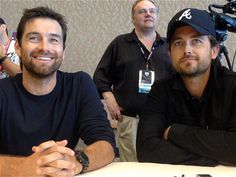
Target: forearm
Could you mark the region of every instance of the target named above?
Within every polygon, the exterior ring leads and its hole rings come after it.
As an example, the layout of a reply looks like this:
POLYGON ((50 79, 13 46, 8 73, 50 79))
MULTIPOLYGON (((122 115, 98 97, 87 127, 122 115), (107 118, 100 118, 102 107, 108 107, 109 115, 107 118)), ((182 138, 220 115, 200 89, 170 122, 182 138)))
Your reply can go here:
POLYGON ((159 115, 151 116, 148 111, 140 117, 137 135, 137 156, 139 161, 144 162, 162 163, 173 164, 178 164, 199 165, 203 165, 212 166, 216 165, 216 161, 206 158, 204 158, 190 151, 188 151, 172 142, 164 139, 163 136, 164 131, 167 127, 166 126, 165 119, 158 119, 155 117, 162 117, 159 115))
POLYGON ((107 92, 103 92, 102 95, 105 100, 108 99, 112 98, 115 99, 114 94, 110 91, 105 91, 107 92))
POLYGON ((235 151, 236 143, 233 141, 236 137, 236 133, 232 131, 230 132, 231 131, 210 130, 204 129, 197 127, 188 126, 179 124, 174 124, 171 128, 169 133, 168 140, 172 142, 186 150, 199 155, 200 156, 208 158, 214 159, 217 161, 227 163, 236 164, 236 155, 235 151))
POLYGON ((98 141, 88 146, 84 149, 84 151, 88 157, 89 159, 89 166, 88 171, 90 171, 95 170, 108 164, 112 162, 115 156, 114 153, 114 151, 111 144, 106 141, 100 140, 102 141, 98 141))
POLYGON ((15 76, 17 73, 21 73, 21 71, 20 66, 14 63, 9 59, 11 58, 7 58, 2 64, 5 71, 6 69, 7 74, 11 76, 15 76))
POLYGON ((194 165, 215 166, 216 162, 213 160, 205 158, 203 158, 195 154, 188 152, 172 143, 167 141, 160 138, 153 137, 153 138, 148 139, 141 144, 139 143, 141 142, 137 141, 137 156, 139 161, 142 162, 162 163, 169 164, 175 164, 194 165))
POLYGON ((23 176, 23 174, 21 174, 22 170, 24 170, 22 166, 23 161, 24 163, 24 158, 22 157, 16 157, 10 156, 0 155, 0 176, 3 177, 10 177, 23 176))

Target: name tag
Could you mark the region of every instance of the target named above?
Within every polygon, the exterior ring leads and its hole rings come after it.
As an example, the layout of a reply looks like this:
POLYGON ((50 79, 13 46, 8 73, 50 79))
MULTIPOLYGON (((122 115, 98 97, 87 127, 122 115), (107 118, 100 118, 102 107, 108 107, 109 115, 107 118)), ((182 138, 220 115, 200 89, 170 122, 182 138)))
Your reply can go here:
POLYGON ((139 86, 138 92, 141 93, 149 93, 150 90, 155 78, 155 73, 154 71, 146 70, 139 70, 139 83, 138 88, 139 86))

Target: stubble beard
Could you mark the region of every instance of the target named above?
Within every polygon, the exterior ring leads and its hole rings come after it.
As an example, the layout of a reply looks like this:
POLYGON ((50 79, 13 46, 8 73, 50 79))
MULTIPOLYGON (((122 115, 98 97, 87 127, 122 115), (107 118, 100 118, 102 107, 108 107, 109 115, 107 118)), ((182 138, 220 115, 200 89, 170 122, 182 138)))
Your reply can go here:
POLYGON ((27 63, 22 63, 24 67, 23 69, 25 69, 35 77, 40 78, 45 78, 53 74, 60 68, 62 61, 62 59, 59 60, 61 61, 56 61, 52 64, 54 65, 48 66, 41 66, 40 68, 34 64, 32 59, 27 63))
POLYGON ((180 63, 178 67, 176 67, 176 70, 181 76, 186 77, 196 77, 203 74, 207 71, 210 66, 210 64, 203 62, 205 63, 201 63, 200 64, 199 59, 195 59, 199 62, 194 66, 191 66, 191 64, 187 64, 187 66, 183 66, 182 68, 180 63))

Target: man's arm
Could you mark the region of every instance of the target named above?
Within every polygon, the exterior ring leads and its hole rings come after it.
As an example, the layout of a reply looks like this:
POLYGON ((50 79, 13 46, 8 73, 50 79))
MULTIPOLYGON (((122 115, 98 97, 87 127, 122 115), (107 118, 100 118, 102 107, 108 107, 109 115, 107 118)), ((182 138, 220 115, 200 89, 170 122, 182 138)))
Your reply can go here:
POLYGON ((137 149, 137 157, 140 162, 147 162, 160 163, 175 164, 198 165, 214 166, 218 164, 217 163, 216 161, 209 158, 205 158, 198 155, 185 150, 185 149, 178 146, 171 142, 164 139, 163 140, 163 136, 162 129, 160 132, 159 126, 158 128, 157 124, 161 125, 154 119, 151 119, 143 114, 140 119, 138 128, 137 143, 136 145, 137 149))
POLYGON ((3 68, 7 73, 7 74, 11 76, 15 76, 17 74, 22 72, 19 65, 16 64, 11 61, 9 57, 2 63, 3 68))
MULTIPOLYGON (((85 150, 85 153, 88 152, 93 154, 91 161, 95 160, 96 163, 97 156, 99 161, 101 161, 101 167, 106 162, 106 164, 110 163, 110 157, 114 157, 115 151, 116 149, 114 133, 112 129, 105 110, 104 109, 98 94, 96 87, 90 77, 86 74, 81 80, 81 85, 84 86, 80 89, 83 90, 83 98, 81 98, 81 102, 82 108, 81 106, 80 116, 78 124, 80 133, 81 133, 81 137, 88 146, 85 150), (101 152, 108 157, 108 162, 105 156, 101 156, 105 161, 100 159, 100 154, 101 152)), ((92 164, 91 169, 95 169, 99 167, 99 164, 95 165, 92 164)))
MULTIPOLYGON (((188 126, 180 123, 176 123, 172 124, 166 137, 168 141, 188 151, 203 157, 214 159, 220 163, 236 165, 236 140, 235 142, 236 136, 236 87, 235 83, 231 82, 230 86, 225 84, 225 88, 224 93, 222 91, 222 95, 217 95, 217 90, 216 92, 212 91, 211 96, 213 100, 211 102, 215 106, 205 107, 209 113, 206 114, 208 122, 207 127, 188 126)), ((220 85, 224 85, 222 82, 220 85)))
POLYGON ((118 53, 117 48, 117 41, 115 38, 109 45, 106 49, 101 59, 98 64, 94 73, 93 78, 94 82, 101 97, 102 97, 102 93, 108 92, 112 92, 112 87, 114 83, 115 79, 115 75, 117 74, 116 69, 117 57, 118 53))
POLYGON ((122 108, 120 108, 112 91, 112 87, 114 83, 116 73, 116 65, 118 52, 117 49, 117 38, 115 38, 109 45, 103 55, 95 70, 93 78, 95 84, 101 97, 104 98, 107 107, 112 119, 117 119, 115 120, 121 121, 122 119, 121 112, 120 112, 122 108))
MULTIPOLYGON (((56 176, 60 176, 64 175, 71 176, 81 173, 82 169, 82 165, 76 158, 74 153, 70 149, 65 147, 68 141, 63 141, 59 142, 49 141, 42 144, 38 146, 33 148, 34 151, 41 154, 45 155, 37 160, 37 164, 40 165, 37 169, 37 174, 41 175, 56 176)), ((83 150, 89 159, 89 165, 87 171, 95 170, 104 166, 112 162, 114 158, 114 152, 111 144, 105 141, 98 141, 88 146, 83 150)))
POLYGON ((66 174, 68 177, 69 175, 72 177, 74 174, 74 170, 75 164, 73 160, 74 155, 74 151, 66 147, 67 141, 57 142, 52 141, 48 141, 43 143, 38 146, 31 148, 35 152, 31 155, 26 157, 20 157, 5 155, 0 155, 0 176, 6 177, 25 176, 31 177, 48 175, 49 176, 58 176, 66 174))
MULTIPOLYGON (((15 76, 17 73, 21 73, 22 72, 19 65, 16 64, 12 62, 10 58, 8 56, 2 63, 3 68, 7 73, 7 74, 11 76, 15 76)), ((3 45, 0 45, 0 57, 1 59, 4 55, 5 57, 5 50, 3 45)))
POLYGON ((113 148, 110 143, 109 143, 106 141, 100 140, 102 141, 98 141, 88 146, 83 150, 88 157, 89 159, 89 164, 88 171, 90 171, 95 170, 104 166, 112 162, 114 158, 115 157, 113 148))
POLYGON ((168 136, 168 141, 181 147, 186 150, 194 153, 199 155, 200 156, 213 159, 219 162, 220 163, 227 164, 236 165, 236 154, 235 150, 236 148, 236 142, 234 141, 236 138, 236 133, 235 131, 221 130, 215 130, 205 129, 197 127, 188 126, 180 124, 173 124, 169 130, 168 136))
POLYGON ((166 114, 169 94, 166 90, 166 88, 159 85, 159 83, 154 83, 154 84, 147 99, 145 107, 140 119, 138 127, 137 138, 137 156, 139 161, 146 162, 164 163, 175 164, 182 164, 201 165, 205 165, 212 166, 218 163, 214 160, 200 156, 196 154, 186 150, 180 146, 178 146, 170 141, 163 139, 163 135, 169 124, 166 114))
POLYGON ((117 119, 115 120, 122 121, 123 119, 123 118, 121 114, 121 112, 122 108, 120 107, 119 106, 115 98, 113 93, 110 91, 106 91, 108 92, 103 92, 102 95, 104 99, 107 106, 107 107, 112 119, 117 119))
POLYGON ((36 164, 36 159, 33 155, 29 157, 16 157, 4 155, 0 155, 0 176, 5 177, 25 176, 30 176, 28 177, 35 176, 36 176, 36 168, 37 168, 35 164, 36 164))

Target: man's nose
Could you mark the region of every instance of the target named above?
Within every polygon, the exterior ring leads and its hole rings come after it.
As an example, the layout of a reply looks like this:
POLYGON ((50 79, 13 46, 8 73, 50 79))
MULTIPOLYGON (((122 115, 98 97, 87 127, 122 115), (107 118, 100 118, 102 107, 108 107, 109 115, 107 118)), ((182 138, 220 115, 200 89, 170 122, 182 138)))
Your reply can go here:
POLYGON ((186 42, 184 48, 184 54, 191 54, 192 52, 192 47, 190 43, 191 42, 186 42))
POLYGON ((151 14, 150 10, 147 10, 146 13, 146 15, 150 16, 151 14))
POLYGON ((40 48, 43 52, 44 51, 48 50, 49 44, 47 40, 45 39, 43 39, 40 43, 40 48))
POLYGON ((145 14, 146 12, 146 16, 151 16, 151 10, 146 10, 145 14))

